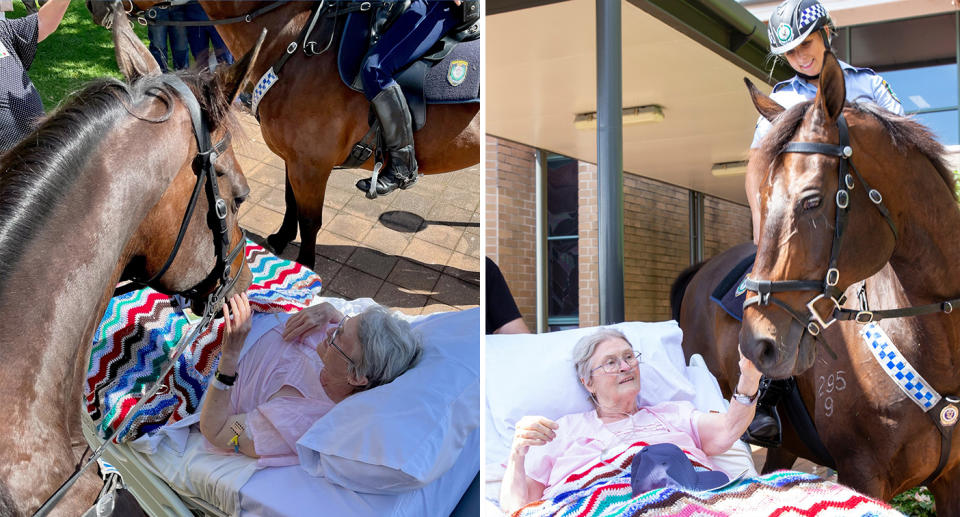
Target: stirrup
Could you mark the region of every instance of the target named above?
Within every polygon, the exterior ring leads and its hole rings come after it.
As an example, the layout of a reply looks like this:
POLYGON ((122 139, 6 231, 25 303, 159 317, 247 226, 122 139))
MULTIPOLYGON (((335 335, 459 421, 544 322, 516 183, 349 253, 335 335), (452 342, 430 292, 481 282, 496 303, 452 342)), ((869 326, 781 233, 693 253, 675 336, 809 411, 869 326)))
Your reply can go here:
POLYGON ((368 199, 376 199, 378 196, 377 189, 377 185, 379 177, 380 172, 383 166, 383 161, 377 161, 374 166, 370 179, 369 178, 370 184, 368 191, 365 194, 368 199))

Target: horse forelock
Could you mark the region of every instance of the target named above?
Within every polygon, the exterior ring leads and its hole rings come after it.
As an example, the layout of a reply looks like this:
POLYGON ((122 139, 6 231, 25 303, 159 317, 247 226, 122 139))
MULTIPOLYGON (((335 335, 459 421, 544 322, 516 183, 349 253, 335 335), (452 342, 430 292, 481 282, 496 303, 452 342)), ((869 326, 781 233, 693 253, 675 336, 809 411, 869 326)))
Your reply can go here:
MULTIPOLYGON (((940 177, 945 183, 956 200, 956 177, 948 168, 944 159, 945 149, 927 128, 910 116, 900 116, 869 102, 859 102, 854 104, 846 103, 844 113, 847 117, 870 116, 877 120, 895 148, 901 151, 914 150, 929 160, 940 177)), ((764 169, 773 174, 778 157, 783 153, 787 144, 793 141, 814 101, 807 101, 788 108, 771 122, 771 129, 761 142, 759 150, 759 158, 764 169)))

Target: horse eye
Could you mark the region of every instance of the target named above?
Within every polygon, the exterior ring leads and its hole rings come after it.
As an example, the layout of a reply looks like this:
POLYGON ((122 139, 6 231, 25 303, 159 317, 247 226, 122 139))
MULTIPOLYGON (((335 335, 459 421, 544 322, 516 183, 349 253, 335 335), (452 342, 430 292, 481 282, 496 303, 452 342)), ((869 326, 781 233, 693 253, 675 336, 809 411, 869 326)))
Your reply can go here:
POLYGON ((802 210, 806 211, 814 209, 820 206, 822 199, 821 195, 816 195, 805 198, 802 202, 802 210))

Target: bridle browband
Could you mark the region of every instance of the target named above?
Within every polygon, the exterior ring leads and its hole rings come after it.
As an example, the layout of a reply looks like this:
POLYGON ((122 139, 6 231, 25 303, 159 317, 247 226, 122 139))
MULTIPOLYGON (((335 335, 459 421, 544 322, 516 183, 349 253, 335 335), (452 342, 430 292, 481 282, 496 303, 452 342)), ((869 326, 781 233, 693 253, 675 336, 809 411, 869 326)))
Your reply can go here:
MULTIPOLYGON (((870 311, 865 305, 859 310, 842 308, 846 298, 837 286, 840 274, 837 264, 843 235, 849 215, 850 193, 858 180, 863 186, 870 200, 884 218, 893 234, 895 245, 899 238, 899 234, 880 193, 870 185, 856 169, 851 160, 853 149, 849 143, 849 130, 842 112, 837 119, 839 145, 815 142, 788 142, 779 154, 789 153, 821 154, 840 158, 838 170, 838 189, 835 197, 836 211, 834 232, 828 268, 824 280, 759 280, 746 277, 745 288, 758 294, 745 300, 744 308, 753 305, 765 306, 772 303, 785 311, 825 348, 833 358, 838 358, 821 335, 822 330, 840 320, 852 320, 862 324, 883 319, 900 318, 941 312, 951 313, 954 306, 960 304, 960 297, 942 302, 903 308, 870 311), (791 291, 821 291, 806 304, 806 314, 795 309, 785 302, 774 297, 772 293, 791 291), (815 304, 826 297, 833 303, 834 307, 827 322, 816 310, 815 304)), ((953 426, 944 427, 938 417, 927 411, 941 435, 941 451, 939 463, 934 471, 922 484, 926 485, 937 477, 946 465, 949 455, 953 426)), ((801 332, 797 347, 804 336, 801 332)))
MULTIPOLYGON (((115 290, 114 296, 142 288, 158 280, 165 274, 177 254, 196 207, 200 192, 205 184, 209 205, 208 222, 212 228, 217 262, 214 268, 201 282, 190 289, 179 294, 189 297, 197 297, 216 283, 217 288, 208 295, 202 318, 190 334, 180 341, 169 356, 166 367, 149 389, 145 391, 134 406, 130 409, 117 429, 122 429, 144 404, 158 392, 163 385, 162 381, 171 371, 186 348, 212 320, 225 296, 238 280, 243 268, 231 277, 231 264, 245 247, 245 238, 241 238, 237 245, 231 250, 226 220, 228 205, 220 195, 215 169, 216 159, 228 149, 230 140, 229 131, 216 145, 212 145, 210 127, 193 92, 178 76, 166 74, 160 78, 163 83, 173 89, 189 111, 194 134, 198 145, 198 153, 193 162, 197 180, 174 246, 162 268, 147 280, 134 280, 115 290)), ((40 507, 33 515, 40 516, 48 514, 82 473, 100 457, 113 440, 109 438, 97 448, 88 460, 73 473, 40 507)))

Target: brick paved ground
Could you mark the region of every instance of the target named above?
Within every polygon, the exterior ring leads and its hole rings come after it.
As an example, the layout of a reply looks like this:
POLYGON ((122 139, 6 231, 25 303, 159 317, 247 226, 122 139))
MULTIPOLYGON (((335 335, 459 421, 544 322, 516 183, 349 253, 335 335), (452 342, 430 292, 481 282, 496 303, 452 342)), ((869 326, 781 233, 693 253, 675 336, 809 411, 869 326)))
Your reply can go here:
MULTIPOLYGON (((322 228, 317 239, 315 269, 323 280, 323 295, 352 299, 370 296, 382 304, 413 315, 479 306, 480 233, 480 170, 478 165, 461 171, 422 177, 414 187, 405 191, 398 190, 376 200, 368 200, 354 185, 358 179, 369 176, 369 171, 343 170, 332 172, 327 186, 322 228)), ((239 117, 245 134, 234 138, 234 148, 251 189, 249 200, 241 206, 240 223, 252 239, 261 243, 280 227, 284 211, 284 170, 282 160, 267 149, 255 118, 245 114, 239 117)), ((281 255, 293 260, 299 252, 300 236, 281 255)))

